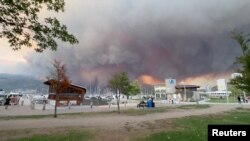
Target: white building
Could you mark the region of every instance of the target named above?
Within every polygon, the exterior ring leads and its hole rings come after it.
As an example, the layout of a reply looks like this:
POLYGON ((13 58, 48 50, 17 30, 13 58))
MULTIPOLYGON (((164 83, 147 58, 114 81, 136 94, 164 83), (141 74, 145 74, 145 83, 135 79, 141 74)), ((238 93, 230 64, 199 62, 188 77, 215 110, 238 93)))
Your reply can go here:
POLYGON ((231 93, 231 91, 210 91, 212 92, 207 92, 208 96, 213 97, 225 97, 230 95, 231 93))
POLYGON ((158 99, 167 99, 170 94, 172 95, 175 94, 176 90, 175 85, 176 87, 176 79, 167 78, 166 80, 165 78, 165 83, 155 84, 154 86, 155 98, 158 99))
POLYGON ((175 87, 176 85, 176 79, 167 78, 166 80, 165 78, 166 92, 166 93, 171 94, 175 93, 176 91, 175 87))
POLYGON ((227 89, 227 84, 225 79, 218 79, 217 82, 217 87, 218 91, 226 91, 227 89))
POLYGON ((163 82, 163 84, 155 84, 154 86, 155 98, 158 99, 166 99, 166 95, 167 97, 166 92, 166 86, 163 82))
POLYGON ((237 77, 242 77, 242 74, 240 73, 232 73, 231 75, 231 79, 233 79, 237 77))

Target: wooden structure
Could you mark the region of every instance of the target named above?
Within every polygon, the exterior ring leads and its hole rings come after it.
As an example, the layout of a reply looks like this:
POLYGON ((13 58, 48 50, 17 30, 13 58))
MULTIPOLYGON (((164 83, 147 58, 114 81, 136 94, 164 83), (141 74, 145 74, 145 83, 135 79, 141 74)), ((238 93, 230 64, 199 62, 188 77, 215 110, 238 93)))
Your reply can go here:
MULTIPOLYGON (((76 104, 79 105, 83 102, 84 95, 86 94, 86 88, 85 88, 71 84, 68 85, 61 89, 62 90, 58 97, 58 100, 56 104, 58 106, 60 106, 60 101, 64 101, 68 103, 65 104, 69 105, 69 102, 72 101, 76 101, 76 104)), ((56 100, 55 88, 54 84, 56 83, 56 80, 51 80, 53 79, 46 81, 45 80, 44 84, 49 85, 49 92, 48 99, 52 100, 56 100)))

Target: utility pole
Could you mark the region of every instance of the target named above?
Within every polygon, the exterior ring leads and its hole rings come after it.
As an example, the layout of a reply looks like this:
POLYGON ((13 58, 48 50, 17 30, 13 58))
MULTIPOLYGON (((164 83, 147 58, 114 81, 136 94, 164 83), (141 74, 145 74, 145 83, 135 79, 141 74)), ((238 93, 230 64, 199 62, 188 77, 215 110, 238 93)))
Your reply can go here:
POLYGON ((184 85, 184 89, 185 101, 187 100, 186 89, 185 83, 184 85))
POLYGON ((226 82, 226 91, 227 103, 229 103, 229 98, 227 97, 229 97, 227 85, 227 80, 225 80, 226 82))

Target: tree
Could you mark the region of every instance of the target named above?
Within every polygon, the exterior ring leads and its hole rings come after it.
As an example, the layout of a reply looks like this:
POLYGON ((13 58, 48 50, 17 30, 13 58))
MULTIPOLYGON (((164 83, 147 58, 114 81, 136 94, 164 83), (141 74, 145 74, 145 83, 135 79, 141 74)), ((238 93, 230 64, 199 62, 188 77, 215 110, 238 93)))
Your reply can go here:
POLYGON ((236 40, 240 46, 242 51, 242 56, 236 58, 235 64, 236 63, 241 65, 241 68, 236 71, 241 74, 230 81, 231 84, 235 86, 235 87, 248 93, 250 92, 250 50, 248 46, 249 44, 250 38, 250 34, 248 34, 244 35, 244 34, 240 32, 233 31, 231 35, 232 35, 232 38, 236 40))
POLYGON ((46 8, 49 11, 64 12, 64 8, 65 4, 64 0, 0 0, 0 38, 6 38, 13 50, 18 50, 25 46, 34 48, 34 50, 38 52, 42 52, 48 48, 52 50, 56 50, 58 46, 56 40, 56 38, 64 42, 68 42, 72 44, 78 43, 78 40, 71 34, 67 32, 67 27, 59 22, 56 18, 48 17, 44 19, 44 21, 40 20, 38 16, 39 13, 46 8))
POLYGON ((135 81, 131 82, 129 86, 129 90, 127 96, 127 97, 138 94, 139 92, 140 94, 140 86, 138 82, 139 81, 135 81))
POLYGON ((228 89, 232 92, 232 96, 235 97, 236 97, 243 94, 243 91, 235 87, 237 86, 233 85, 228 89))
POLYGON ((125 72, 120 72, 122 73, 117 73, 113 75, 111 79, 110 79, 108 83, 108 87, 114 92, 116 93, 117 105, 118 109, 118 113, 120 113, 120 109, 119 105, 120 101, 120 94, 123 94, 127 96, 130 95, 137 93, 137 85, 138 84, 134 83, 133 82, 131 86, 128 76, 129 75, 125 72))
POLYGON ((54 117, 57 117, 57 107, 59 104, 59 96, 64 88, 70 85, 71 82, 66 74, 66 67, 64 63, 63 65, 60 61, 54 60, 54 61, 53 65, 54 69, 52 69, 50 76, 47 77, 47 79, 53 84, 51 84, 54 89, 55 93, 55 102, 54 117))

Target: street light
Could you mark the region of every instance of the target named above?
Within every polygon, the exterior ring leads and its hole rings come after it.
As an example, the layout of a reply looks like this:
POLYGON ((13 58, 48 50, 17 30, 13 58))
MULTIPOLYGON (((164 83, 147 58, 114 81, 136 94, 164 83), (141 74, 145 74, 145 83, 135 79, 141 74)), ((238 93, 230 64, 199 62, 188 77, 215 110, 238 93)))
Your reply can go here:
POLYGON ((187 97, 186 94, 186 87, 184 83, 184 89, 185 99, 185 101, 187 97))
POLYGON ((226 91, 227 103, 229 103, 229 98, 228 98, 229 96, 228 92, 228 90, 227 86, 228 88, 227 84, 227 80, 225 80, 226 82, 225 86, 226 84, 226 91))

